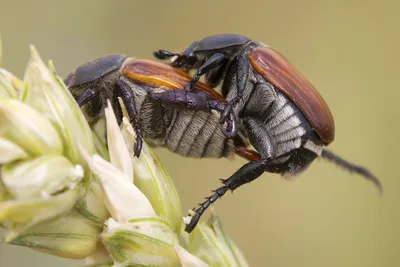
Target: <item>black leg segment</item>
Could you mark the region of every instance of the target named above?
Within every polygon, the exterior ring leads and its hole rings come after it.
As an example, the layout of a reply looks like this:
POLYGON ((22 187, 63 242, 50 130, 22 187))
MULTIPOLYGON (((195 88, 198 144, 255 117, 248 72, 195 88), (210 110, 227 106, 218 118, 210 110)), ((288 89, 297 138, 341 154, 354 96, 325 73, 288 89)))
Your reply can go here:
POLYGON ((217 53, 213 55, 203 64, 203 65, 199 67, 193 76, 190 82, 185 86, 185 90, 192 90, 197 82, 198 82, 201 76, 208 72, 212 69, 219 66, 223 65, 227 59, 225 55, 221 53, 217 53))
MULTIPOLYGON (((201 92, 193 92, 182 90, 170 90, 159 93, 151 93, 150 95, 153 99, 164 103, 173 107, 180 108, 185 108, 197 110, 202 110, 206 111, 215 110, 221 113, 224 109, 226 105, 215 100, 205 93, 201 92)), ((237 123, 235 115, 232 113, 227 124, 227 129, 222 128, 223 133, 229 138, 235 136, 237 133, 237 123)))
POLYGON ((225 180, 222 180, 223 186, 213 191, 215 193, 209 197, 196 209, 193 211, 196 213, 191 219, 190 223, 186 225, 185 231, 190 233, 195 227, 199 221, 202 215, 207 208, 219 198, 221 197, 229 190, 233 191, 241 186, 254 180, 261 176, 265 170, 270 160, 268 159, 259 159, 259 160, 247 163, 243 166, 237 171, 229 178, 225 180))
POLYGON ((235 98, 231 101, 228 104, 221 117, 221 122, 224 122, 232 111, 234 106, 243 98, 243 93, 247 85, 249 75, 249 71, 248 52, 244 51, 244 52, 239 55, 238 54, 237 61, 236 78, 237 90, 237 94, 235 98))
POLYGON ((117 80, 117 88, 118 96, 121 97, 125 106, 127 111, 130 118, 130 122, 134 129, 136 134, 136 141, 134 147, 134 156, 139 158, 141 150, 142 146, 142 136, 141 129, 139 123, 139 119, 137 111, 136 112, 134 97, 132 90, 128 84, 121 80, 117 80))

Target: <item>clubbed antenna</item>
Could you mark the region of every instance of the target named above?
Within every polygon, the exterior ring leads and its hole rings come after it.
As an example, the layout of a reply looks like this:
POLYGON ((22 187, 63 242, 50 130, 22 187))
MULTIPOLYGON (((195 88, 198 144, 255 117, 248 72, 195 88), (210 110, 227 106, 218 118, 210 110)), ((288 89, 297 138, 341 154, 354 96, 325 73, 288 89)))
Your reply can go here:
POLYGON ((180 54, 178 54, 165 50, 160 49, 160 50, 153 52, 153 54, 156 58, 161 59, 166 59, 171 58, 175 56, 180 56, 180 54))
POLYGON ((381 183, 378 178, 373 175, 370 171, 363 167, 354 164, 343 159, 329 151, 325 150, 322 150, 321 157, 336 164, 337 165, 352 173, 357 173, 361 175, 366 179, 374 183, 377 188, 382 195, 383 188, 382 187, 381 183))

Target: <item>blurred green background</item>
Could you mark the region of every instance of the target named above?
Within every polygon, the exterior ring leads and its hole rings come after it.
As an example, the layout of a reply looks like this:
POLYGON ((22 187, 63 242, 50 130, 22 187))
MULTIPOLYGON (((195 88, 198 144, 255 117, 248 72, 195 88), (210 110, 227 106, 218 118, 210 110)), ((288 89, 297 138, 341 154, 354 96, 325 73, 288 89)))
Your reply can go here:
MULTIPOLYGON (((335 118, 336 140, 329 148, 347 159, 369 167, 383 182, 384 195, 380 198, 373 185, 326 162, 318 160, 295 181, 288 182, 276 175, 265 174, 259 179, 232 194, 228 194, 214 206, 222 219, 226 230, 243 251, 251 266, 299 267, 310 266, 400 266, 400 201, 398 172, 400 99, 399 81, 400 59, 400 1, 323 1, 317 0, 197 1, 101 1, 97 0, 35 1, 0 0, 0 31, 3 38, 3 66, 21 77, 29 55, 28 44, 34 44, 44 58, 54 60, 58 72, 64 76, 76 66, 92 58, 111 53, 124 53, 134 57, 152 58, 152 51, 161 48, 179 51, 194 40, 215 33, 241 33, 274 47, 288 58, 317 88, 330 106, 335 118)), ((242 159, 228 160, 190 159, 174 155, 163 148, 155 151, 175 181, 185 211, 201 200, 220 184, 218 178, 226 178, 246 162, 242 159)), ((23 248, 0 245, 0 266, 76 266, 81 262, 62 260, 23 248)))

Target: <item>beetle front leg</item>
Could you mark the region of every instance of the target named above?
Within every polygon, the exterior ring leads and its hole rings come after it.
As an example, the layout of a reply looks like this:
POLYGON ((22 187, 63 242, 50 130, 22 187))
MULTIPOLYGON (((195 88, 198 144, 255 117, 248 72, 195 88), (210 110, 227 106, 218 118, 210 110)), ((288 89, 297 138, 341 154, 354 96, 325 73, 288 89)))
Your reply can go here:
POLYGON ((95 97, 97 96, 97 92, 93 89, 92 88, 88 88, 84 90, 77 100, 76 100, 79 106, 81 107, 87 103, 95 97))
POLYGON ((216 67, 220 66, 225 63, 226 59, 227 59, 225 55, 221 53, 217 53, 212 56, 203 64, 199 67, 193 76, 190 82, 185 86, 185 90, 189 90, 187 91, 193 90, 193 89, 195 85, 199 80, 201 76, 208 72, 212 69, 216 67))
POLYGON ((244 51, 244 52, 240 54, 237 58, 237 62, 236 77, 237 92, 235 98, 231 101, 228 104, 221 116, 221 121, 222 123, 226 120, 230 113, 234 112, 233 111, 234 106, 242 99, 243 95, 243 93, 247 85, 249 75, 249 71, 248 52, 244 51))
MULTIPOLYGON (((198 110, 203 110, 208 112, 212 110, 215 110, 220 113, 225 109, 226 104, 221 103, 217 100, 213 99, 208 95, 202 92, 191 92, 183 90, 169 90, 159 93, 151 93, 150 96, 153 99, 164 103, 173 107, 180 108, 184 108, 198 110)), ((237 133, 237 121, 236 117, 234 113, 231 113, 227 125, 227 129, 222 129, 223 133, 229 138, 235 136, 237 133)))
POLYGON ((221 180, 224 185, 221 187, 213 191, 215 193, 207 198, 205 202, 201 203, 199 207, 193 210, 196 213, 193 215, 189 215, 191 218, 190 223, 186 225, 185 230, 189 233, 195 228, 205 210, 213 203, 220 198, 229 190, 233 191, 241 186, 254 180, 261 176, 266 169, 271 159, 267 159, 263 158, 256 161, 249 162, 243 166, 230 177, 225 180, 221 180))
POLYGON ((117 92, 118 96, 122 99, 128 114, 130 118, 130 122, 133 127, 135 131, 136 137, 136 141, 134 147, 134 156, 138 158, 140 154, 142 147, 142 135, 140 126, 139 121, 139 117, 135 107, 135 101, 134 97, 133 92, 130 86, 122 80, 121 79, 117 81, 117 92))

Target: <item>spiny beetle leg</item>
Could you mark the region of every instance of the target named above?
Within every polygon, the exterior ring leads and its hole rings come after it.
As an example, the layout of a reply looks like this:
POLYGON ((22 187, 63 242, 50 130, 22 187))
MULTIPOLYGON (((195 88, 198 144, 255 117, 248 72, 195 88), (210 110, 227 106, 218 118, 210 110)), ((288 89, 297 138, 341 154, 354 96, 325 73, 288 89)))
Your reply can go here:
POLYGON ((257 178, 262 175, 266 168, 270 160, 268 159, 258 159, 260 160, 250 162, 244 165, 229 178, 221 181, 225 184, 213 192, 215 193, 209 197, 196 209, 193 211, 197 214, 191 217, 190 223, 186 225, 185 229, 189 234, 195 228, 199 221, 202 215, 207 208, 219 198, 221 197, 229 190, 233 191, 238 188, 244 184, 249 183, 257 178))
MULTIPOLYGON (((206 111, 215 110, 218 112, 222 112, 225 108, 225 104, 219 102, 213 99, 205 93, 201 92, 191 92, 183 90, 170 90, 159 93, 151 93, 150 96, 153 99, 164 103, 173 107, 180 108, 185 108, 197 110, 202 110, 206 111)), ((232 113, 227 124, 227 129, 222 129, 223 133, 229 138, 235 136, 237 133, 237 120, 234 113, 232 113)))
POLYGON ((220 53, 216 53, 207 60, 203 65, 199 67, 193 76, 190 82, 185 86, 185 90, 189 90, 187 91, 193 90, 193 89, 195 85, 199 80, 201 76, 208 72, 212 69, 223 64, 225 62, 226 58, 225 54, 220 53))
POLYGON ((122 99, 126 109, 130 118, 130 122, 133 127, 135 131, 136 137, 136 141, 134 147, 134 156, 138 158, 139 158, 142 147, 142 135, 138 117, 138 114, 135 107, 135 104, 133 92, 129 85, 124 82, 124 81, 120 79, 120 80, 117 81, 117 88, 118 94, 122 99))
MULTIPOLYGON (((222 128, 222 131, 226 137, 230 138, 236 136, 237 134, 237 120, 236 116, 234 112, 230 112, 229 115, 229 119, 227 123, 227 127, 226 129, 222 128)), ((226 108, 226 104, 222 104, 214 100, 213 100, 209 102, 211 109, 213 109, 219 112, 220 114, 223 113, 226 108)), ((222 121, 223 120, 220 120, 220 124, 222 125, 224 124, 226 120, 222 121)))

